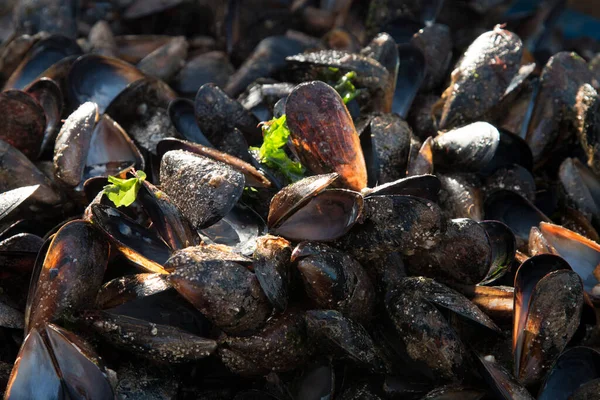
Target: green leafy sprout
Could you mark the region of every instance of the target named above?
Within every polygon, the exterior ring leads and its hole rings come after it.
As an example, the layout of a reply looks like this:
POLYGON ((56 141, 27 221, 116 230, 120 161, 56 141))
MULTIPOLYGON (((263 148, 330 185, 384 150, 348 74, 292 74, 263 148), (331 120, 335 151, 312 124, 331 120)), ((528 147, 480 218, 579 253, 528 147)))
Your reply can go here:
MULTIPOLYGON (((286 122, 286 117, 284 113, 281 117, 262 123, 263 138, 263 142, 260 148, 252 147, 250 149, 259 153, 259 161, 271 168, 279 170, 290 182, 294 182, 300 179, 304 176, 305 168, 298 162, 292 161, 285 151, 285 148, 290 132, 286 122)), ((345 105, 354 99, 360 92, 351 81, 356 78, 356 74, 353 70, 338 78, 336 82, 332 85, 342 98, 345 105)), ((330 67, 327 72, 326 76, 327 80, 334 81, 339 74, 339 69, 330 67)))
POLYGON ((135 200, 144 180, 146 179, 146 174, 142 171, 133 171, 134 177, 129 179, 123 179, 112 176, 108 176, 108 180, 111 184, 104 187, 103 192, 115 205, 117 207, 125 206, 126 207, 132 204, 135 200))
POLYGON ((263 142, 260 148, 253 147, 250 149, 258 151, 259 157, 259 161, 265 164, 269 167, 279 170, 289 181, 294 182, 302 178, 304 174, 305 169, 299 162, 295 162, 291 160, 285 151, 285 146, 287 142, 290 132, 287 126, 286 119, 286 115, 280 116, 262 124, 263 138, 263 142))

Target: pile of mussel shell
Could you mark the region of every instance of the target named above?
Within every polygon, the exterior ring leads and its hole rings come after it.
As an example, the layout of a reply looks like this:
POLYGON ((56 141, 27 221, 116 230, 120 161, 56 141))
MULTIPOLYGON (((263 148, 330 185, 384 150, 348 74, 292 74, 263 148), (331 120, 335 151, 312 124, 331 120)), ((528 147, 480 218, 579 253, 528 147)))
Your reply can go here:
POLYGON ((285 1, 123 0, 119 1, 9 0, 0 5, 0 377, 5 399, 269 399, 274 400, 441 399, 600 399, 600 94, 600 43, 590 38, 566 38, 556 33, 567 2, 459 1, 285 1), (303 165, 303 176, 293 180, 259 153, 270 120, 284 116, 289 135, 283 149, 288 158, 303 165), (103 192, 109 177, 136 179, 136 199, 128 206, 118 206, 103 192), (350 79, 357 92, 347 98, 339 93, 338 80, 350 79))

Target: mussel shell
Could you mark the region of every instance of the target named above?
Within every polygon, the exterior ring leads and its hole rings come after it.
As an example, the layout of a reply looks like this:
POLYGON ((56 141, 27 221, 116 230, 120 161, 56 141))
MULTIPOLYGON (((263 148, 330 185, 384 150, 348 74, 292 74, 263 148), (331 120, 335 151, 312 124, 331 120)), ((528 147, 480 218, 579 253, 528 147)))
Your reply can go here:
POLYGON ((392 195, 388 196, 368 196, 364 202, 364 223, 356 224, 350 232, 339 240, 341 247, 353 254, 374 254, 391 251, 409 254, 420 248, 430 248, 439 241, 441 233, 445 226, 441 210, 437 205, 430 200, 412 196, 405 196, 392 195))
POLYGON ((370 123, 370 129, 361 136, 361 141, 367 167, 368 177, 369 185, 382 184, 394 181, 403 177, 407 168, 412 131, 407 123, 395 114, 384 114, 379 116, 375 116, 370 123))
POLYGON ((191 225, 191 224, 167 195, 155 186, 148 182, 144 181, 136 199, 142 206, 151 219, 153 226, 172 250, 180 249, 199 244, 200 238, 191 225))
POLYGON ((370 278, 362 266, 349 255, 330 247, 319 243, 303 242, 297 246, 292 257, 301 276, 307 296, 318 308, 339 310, 344 316, 356 321, 366 321, 371 318, 375 300, 375 290, 370 278))
POLYGON ((517 240, 517 246, 521 249, 528 240, 531 227, 538 226, 540 222, 551 222, 550 219, 526 199, 514 192, 507 190, 498 190, 492 194, 486 199, 484 207, 486 219, 500 221, 507 225, 513 232, 517 240))
POLYGON ((443 283, 448 282, 474 284, 481 282, 488 274, 492 261, 492 250, 486 230, 475 221, 467 218, 449 220, 445 232, 440 241, 434 248, 418 250, 407 259, 407 272, 411 275, 435 278, 443 283))
POLYGON ((600 354, 597 350, 586 347, 574 347, 561 354, 546 378, 540 390, 538 400, 556 400, 579 399, 583 400, 586 397, 572 397, 575 393, 587 383, 600 378, 600 354))
POLYGON ((586 84, 579 88, 576 101, 577 123, 577 132, 579 141, 586 154, 587 158, 588 164, 596 174, 600 173, 600 125, 597 117, 600 105, 600 100, 596 91, 591 85, 586 84))
POLYGON ((100 114, 104 112, 112 101, 131 83, 143 78, 143 73, 131 65, 119 59, 93 54, 89 54, 80 57, 73 64, 68 75, 69 97, 75 107, 88 101, 95 102, 98 106, 100 114))
POLYGON ((398 73, 393 99, 392 107, 392 111, 398 114, 405 119, 408 115, 410 109, 414 99, 421 87, 423 81, 426 75, 426 60, 422 52, 416 47, 410 44, 402 44, 398 46, 398 54, 400 63, 398 73))
MULTIPOLYGON (((220 342, 220 349, 227 349, 232 353, 237 355, 237 357, 246 359, 267 371, 283 372, 301 367, 312 354, 312 345, 307 336, 304 320, 304 311, 293 309, 271 319, 263 329, 253 335, 246 337, 227 336, 220 342)), ((233 365, 234 372, 240 373, 244 375, 253 375, 261 372, 260 368, 253 371, 236 371, 233 365)))
POLYGON ((425 78, 422 85, 422 90, 429 90, 437 88, 444 81, 452 56, 452 37, 448 26, 441 24, 432 24, 424 27, 412 36, 410 43, 421 51, 425 59, 425 78))
POLYGON ((48 78, 40 78, 29 85, 25 90, 28 93, 37 100, 44 110, 46 121, 45 131, 40 151, 42 154, 45 150, 53 148, 53 143, 58 132, 58 128, 61 122, 61 117, 64 103, 62 91, 56 82, 48 78))
POLYGON ((223 148, 219 145, 224 143, 225 135, 229 134, 236 128, 243 133, 243 136, 249 145, 260 145, 262 141, 262 134, 260 128, 258 128, 258 120, 238 102, 232 99, 216 85, 209 83, 202 86, 198 91, 195 98, 195 114, 198 125, 209 141, 214 144, 217 148, 223 148))
POLYGON ((80 220, 76 220, 66 224, 56 233, 49 246, 48 251, 42 264, 38 264, 39 272, 34 272, 27 307, 30 311, 26 316, 26 331, 41 328, 45 323, 53 321, 94 301, 96 293, 100 286, 108 262, 109 250, 109 244, 100 232, 90 223, 80 220))
POLYGON ((479 223, 486 231, 491 247, 492 253, 490 269, 482 284, 487 284, 502 277, 507 272, 515 258, 517 249, 515 236, 510 228, 503 223, 498 221, 483 221, 479 223))
POLYGON ((493 157, 481 172, 481 173, 486 174, 492 173, 499 168, 509 166, 515 164, 519 165, 530 171, 533 169, 533 158, 530 147, 526 141, 520 137, 505 130, 499 130, 500 134, 500 139, 496 150, 493 157))
POLYGON ((98 107, 95 103, 90 102, 86 102, 76 109, 64 123, 56 139, 54 155, 54 165, 56 178, 62 183, 70 187, 76 187, 82 180, 93 133, 95 127, 100 118, 98 107))
POLYGON ((250 164, 232 155, 215 149, 210 146, 189 142, 175 138, 168 138, 160 141, 156 149, 158 157, 162 157, 167 151, 176 150, 182 150, 210 158, 224 163, 243 174, 245 177, 246 186, 257 187, 269 187, 273 184, 263 173, 250 164))
POLYGON ((30 200, 36 203, 49 205, 53 206, 59 204, 64 198, 50 179, 45 175, 22 153, 4 141, 0 140, 0 154, 2 154, 2 161, 5 168, 0 169, 0 192, 2 192, 21 187, 39 185, 38 189, 34 193, 30 195, 30 200))
POLYGON ((109 206, 98 204, 92 204, 91 209, 92 217, 92 221, 111 241, 116 248, 131 262, 148 272, 166 274, 167 272, 162 266, 168 259, 171 255, 171 250, 154 231, 146 229, 119 211, 109 206))
POLYGON ((529 259, 521 265, 515 277, 515 300, 514 307, 515 319, 513 333, 514 372, 518 380, 528 387, 538 384, 546 372, 574 334, 578 326, 583 304, 583 286, 579 277, 562 258, 552 255, 539 255, 529 259))
POLYGON ((440 129, 446 129, 477 120, 500 101, 515 74, 517 74, 521 59, 523 48, 521 40, 516 34, 496 27, 494 30, 483 33, 471 44, 462 57, 452 75, 452 80, 444 94, 445 102, 440 123, 440 129), (476 104, 472 101, 474 97, 480 99, 476 104))
POLYGON ((347 188, 359 191, 367 186, 367 173, 360 141, 352 120, 339 94, 331 86, 319 81, 313 81, 298 85, 289 95, 286 102, 286 119, 291 135, 291 139, 302 164, 316 174, 336 172, 340 175, 338 183, 347 188))
POLYGON ((412 145, 407 167, 407 176, 411 176, 429 174, 433 174, 434 169, 433 160, 432 144, 433 138, 430 136, 425 139, 417 153, 412 151, 412 145))
POLYGON ((406 195, 418 197, 430 200, 434 202, 438 202, 438 195, 441 185, 439 178, 434 175, 424 174, 422 175, 416 175, 394 181, 363 190, 362 193, 365 197, 371 196, 388 195, 406 195))
POLYGON ((96 332, 108 341, 119 348, 153 360, 171 363, 178 363, 198 360, 206 357, 213 353, 217 347, 216 341, 190 334, 180 329, 166 325, 161 325, 130 317, 102 311, 86 311, 83 317, 86 323, 96 332))
POLYGON ((471 173, 452 173, 448 174, 438 174, 442 189, 440 199, 440 204, 451 218, 469 218, 479 222, 483 219, 483 203, 484 197, 481 188, 481 183, 478 176, 471 173))
POLYGON ((168 82, 181 68, 187 58, 188 48, 188 42, 184 36, 177 36, 145 57, 137 64, 137 68, 148 76, 154 77, 168 82))
POLYGON ((535 201, 536 187, 535 178, 529 171, 520 165, 513 165, 497 169, 494 173, 485 179, 485 184, 484 191, 489 195, 497 190, 510 190, 519 194, 531 202, 535 201))
POLYGON ((245 176, 228 165, 203 156, 179 150, 165 152, 161 160, 160 175, 160 181, 163 189, 191 222, 196 229, 207 228, 223 218, 234 206, 241 195, 245 184, 245 176))
POLYGON ((251 208, 239 201, 229 213, 216 223, 200 231, 202 239, 207 243, 219 245, 231 246, 232 251, 248 256, 254 252, 257 246, 257 240, 259 236, 266 234, 268 229, 262 217, 251 208))
POLYGON ((304 205, 299 208, 292 214, 283 219, 279 224, 270 229, 273 233, 294 241, 308 240, 321 241, 331 241, 339 238, 348 232, 361 216, 364 201, 361 194, 353 191, 341 189, 331 189, 322 192, 314 196, 304 205))
POLYGON ((39 185, 32 185, 18 188, 0 193, 0 220, 10 214, 14 210, 22 203, 30 197, 39 187, 39 185))
POLYGON ((183 138, 191 142, 199 144, 208 147, 214 147, 202 132, 199 127, 196 121, 194 112, 194 103, 190 100, 182 98, 177 98, 169 103, 168 112, 172 123, 183 138))
POLYGON ((235 73, 231 75, 224 90, 229 96, 237 96, 255 80, 262 77, 269 77, 286 66, 286 57, 295 55, 301 53, 305 50, 306 46, 298 40, 285 36, 270 36, 260 41, 252 53, 244 62, 235 73))
POLYGON ((0 108, 4 114, 3 122, 0 126, 0 138, 18 149, 31 159, 36 158, 39 154, 44 135, 44 131, 46 127, 46 115, 41 105, 31 96, 25 92, 17 90, 10 90, 0 93, 0 108))
POLYGON ((563 227, 549 223, 541 222, 539 226, 539 230, 548 244, 553 249, 555 254, 559 255, 565 259, 571 267, 581 278, 586 292, 592 292, 592 290, 600 281, 600 276, 595 274, 595 270, 600 263, 600 245, 589 239, 563 227))
POLYGON ((433 138, 432 147, 434 165, 443 167, 463 170, 477 172, 488 164, 493 158, 499 145, 500 139, 500 133, 495 127, 485 122, 476 122, 447 132, 433 138))
POLYGON ((185 63, 173 80, 172 84, 174 89, 183 96, 193 99, 199 88, 208 83, 213 83, 220 87, 226 87, 229 80, 234 73, 235 69, 226 53, 222 51, 210 51, 192 56, 185 63))
POLYGON ((269 227, 273 227, 277 225, 284 219, 296 211, 300 207, 304 205, 313 197, 327 188, 334 180, 338 178, 338 174, 334 173, 317 175, 304 178, 283 188, 272 198, 269 209, 268 222, 269 227))
POLYGON ((38 330, 34 329, 25 339, 11 375, 6 395, 7 398, 43 398, 51 395, 55 398, 61 398, 75 394, 89 398, 114 398, 114 393, 103 367, 99 365, 100 360, 89 346, 71 332, 52 324, 47 324, 38 330), (35 385, 31 385, 31 379, 35 380, 35 385))
POLYGON ((254 261, 253 264, 256 276, 265 294, 271 303, 278 311, 282 311, 286 309, 288 302, 290 278, 290 271, 289 266, 292 253, 290 242, 282 238, 270 235, 266 235, 257 239, 257 247, 253 256, 254 261))
POLYGON ((527 390, 518 383, 514 377, 497 362, 488 360, 484 357, 478 356, 475 358, 483 368, 480 370, 486 382, 490 387, 492 391, 499 399, 506 400, 532 400, 534 399, 527 390))
POLYGON ((109 309, 131 301, 158 293, 166 290, 171 287, 166 281, 163 274, 149 273, 128 275, 111 280, 103 285, 98 293, 96 303, 99 309, 109 309))
POLYGON ((177 131, 170 120, 167 110, 169 103, 177 97, 175 92, 165 83, 155 78, 143 78, 131 83, 117 94, 106 108, 106 112, 123 127, 126 132, 130 135, 139 147, 149 153, 156 154, 156 147, 159 141, 165 138, 177 136, 177 131))
POLYGON ((82 50, 73 39, 58 35, 53 35, 45 39, 39 41, 29 52, 5 84, 3 89, 23 89, 27 86, 54 64, 67 57, 74 56, 82 54, 82 50))
POLYGON ((600 213, 600 181, 597 176, 581 163, 578 159, 572 158, 566 158, 561 164, 559 170, 559 178, 568 198, 573 205, 590 219, 595 219, 600 213))
POLYGON ((185 253, 177 252, 165 263, 165 268, 173 271, 167 278, 176 290, 212 322, 228 334, 241 336, 251 334, 262 327, 271 313, 270 303, 264 294, 255 275, 246 268, 234 262, 218 260, 196 261, 185 253))
POLYGON ((333 310, 311 310, 306 312, 306 321, 308 334, 325 350, 334 350, 342 357, 357 363, 374 371, 382 371, 383 367, 381 360, 376 350, 374 342, 364 327, 358 323, 350 319, 343 316, 340 312, 333 310))

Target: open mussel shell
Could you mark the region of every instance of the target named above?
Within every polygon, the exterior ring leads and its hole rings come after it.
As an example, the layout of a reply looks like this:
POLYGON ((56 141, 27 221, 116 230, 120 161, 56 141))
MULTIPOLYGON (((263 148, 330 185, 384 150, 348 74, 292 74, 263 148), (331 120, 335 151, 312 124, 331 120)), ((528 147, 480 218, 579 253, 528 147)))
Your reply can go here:
POLYGON ((316 341, 318 346, 326 351, 334 351, 340 358, 350 360, 361 366, 380 373, 383 369, 383 365, 375 346, 373 340, 363 326, 349 318, 343 316, 339 311, 331 310, 311 310, 306 312, 305 316, 308 334, 316 341))
POLYGON ((90 399, 105 399, 114 398, 114 394, 103 366, 99 365, 99 359, 90 347, 72 333, 51 323, 30 332, 24 340, 10 377, 5 395, 5 399, 40 398, 61 398, 81 396, 90 399))
POLYGON ((488 123, 484 122, 476 122, 444 133, 434 138, 432 142, 433 161, 435 166, 450 168, 454 170, 472 171, 477 172, 484 167, 492 160, 500 142, 500 133, 495 127, 488 123))
POLYGON ((175 250, 197 245, 200 243, 200 237, 194 229, 191 224, 165 193, 147 181, 143 181, 142 185, 136 199, 142 206, 144 210, 153 223, 153 227, 157 230, 159 234, 171 249, 175 250))
POLYGON ((155 78, 143 78, 130 83, 114 97, 106 109, 106 113, 119 123, 132 138, 140 148, 152 154, 156 154, 156 145, 164 138, 177 136, 177 131, 173 125, 167 111, 169 103, 176 98, 176 93, 165 83, 155 78))
POLYGON ((45 39, 39 41, 29 52, 5 84, 3 89, 23 89, 32 82, 53 65, 63 59, 70 56, 76 56, 82 54, 82 50, 74 40, 60 35, 53 35, 45 39))
POLYGON ((171 255, 171 250, 154 231, 145 228, 134 221, 119 211, 111 207, 99 204, 94 204, 91 206, 92 222, 110 239, 112 243, 129 261, 148 272, 166 274, 167 272, 162 266, 168 259, 171 255))
POLYGON ((399 66, 393 98, 392 111, 397 114, 406 119, 414 99, 420 89, 426 74, 426 60, 420 49, 410 44, 400 44, 398 48, 399 66))
POLYGON ((574 347, 563 352, 558 358, 552 369, 548 374, 540 390, 538 400, 561 400, 576 399, 583 400, 587 398, 591 399, 598 394, 598 391, 590 392, 590 397, 583 396, 579 397, 575 395, 581 387, 582 390, 586 384, 596 381, 600 378, 600 352, 594 349, 586 347, 574 347))
POLYGON ((313 81, 300 84, 289 95, 286 102, 286 120, 290 130, 292 143, 303 165, 314 173, 319 174, 335 172, 339 174, 338 184, 349 189, 359 191, 367 186, 367 171, 359 138, 350 115, 340 96, 331 86, 319 81, 313 81))
POLYGON ((86 311, 83 316, 84 321, 97 333, 103 338, 117 347, 135 354, 155 361, 173 363, 196 361, 212 354, 217 349, 216 341, 191 334, 172 326, 156 324, 143 320, 127 316, 104 311, 86 311))
POLYGON ((237 263, 223 260, 198 260, 191 252, 179 251, 174 254, 165 265, 166 269, 174 271, 167 278, 176 290, 212 322, 226 333, 234 335, 249 335, 262 327, 271 313, 271 306, 260 285, 255 275, 245 267, 237 263))
POLYGON ((478 120, 501 100, 512 79, 517 73, 519 68, 523 50, 521 39, 515 34, 497 27, 493 30, 481 34, 468 48, 452 73, 452 80, 443 96, 445 101, 440 122, 440 129, 447 129, 478 120), (481 100, 473 104, 474 96, 481 100))
POLYGON ((17 90, 9 90, 0 93, 0 109, 2 109, 4 114, 3 122, 0 126, 0 138, 18 149, 31 159, 35 159, 39 154, 46 127, 46 115, 42 107, 35 98, 25 92, 17 90))
POLYGON ((517 193, 507 190, 498 190, 490 195, 486 200, 484 207, 486 220, 496 220, 504 223, 512 230, 516 238, 518 248, 524 248, 529 239, 529 234, 532 227, 536 227, 542 222, 551 222, 549 218, 546 216, 529 201, 517 193))
POLYGON ((88 102, 81 105, 65 122, 56 139, 54 157, 55 176, 64 185, 71 188, 75 188, 88 179, 95 176, 102 176, 115 175, 132 166, 139 168, 144 168, 144 158, 128 136, 118 124, 107 115, 100 117, 98 108, 95 103, 88 102))
POLYGON ((579 325, 584 299, 584 293, 581 278, 573 271, 565 260, 555 255, 542 254, 529 259, 520 266, 515 277, 513 341, 514 369, 516 378, 526 387, 534 387, 540 384, 545 374, 573 336, 579 325))
POLYGON ((182 150, 210 158, 224 163, 243 174, 244 174, 246 186, 255 187, 269 187, 273 184, 263 173, 247 162, 229 154, 199 143, 194 143, 175 138, 167 138, 159 142, 156 150, 159 158, 163 156, 166 152, 173 150, 182 150))
POLYGON ((94 54, 88 54, 77 59, 73 64, 68 75, 69 97, 72 104, 75 108, 84 103, 90 101, 98 104, 99 112, 104 113, 108 106, 129 84, 138 80, 144 78, 144 74, 133 66, 125 62, 118 59, 94 54))
POLYGON ((234 372, 243 375, 255 375, 269 373, 266 371, 283 372, 302 367, 313 352, 313 347, 307 335, 304 319, 304 312, 297 309, 291 309, 270 319, 262 329, 254 334, 246 337, 225 336, 219 343, 219 355, 224 364, 234 372))
POLYGON ((362 212, 364 199, 361 194, 350 190, 340 189, 330 189, 322 192, 309 199, 307 203, 299 207, 292 213, 270 228, 271 232, 290 240, 297 241, 305 240, 328 241, 338 239, 349 231, 359 218, 362 212))
POLYGON ((54 321, 66 314, 73 312, 93 301, 102 281, 108 260, 109 252, 109 243, 99 231, 88 222, 77 220, 65 224, 56 234, 50 244, 43 263, 36 263, 37 270, 33 273, 29 292, 26 316, 26 331, 42 327, 45 323, 54 321))
MULTIPOLYGON (((596 271, 597 267, 600 263, 600 245, 593 241, 577 233, 558 225, 550 224, 552 223, 540 222, 539 229, 544 241, 549 247, 550 252, 560 256, 566 260, 574 271, 580 276, 583 282, 584 290, 594 298, 600 295, 600 293, 594 294, 598 289, 594 290, 595 287, 600 284, 600 274, 596 271)), ((537 252, 544 252, 542 248, 537 248, 537 252)))
POLYGON ((45 131, 41 146, 40 153, 53 148, 55 138, 61 123, 61 117, 63 109, 64 101, 62 92, 58 84, 54 80, 47 78, 40 78, 25 88, 25 91, 38 101, 44 110, 46 121, 45 131))
POLYGON ((161 160, 160 173, 160 181, 163 189, 191 222, 196 229, 202 229, 211 226, 230 212, 242 194, 245 183, 244 175, 226 164, 207 157, 179 150, 165 152, 161 160))
POLYGON ((182 137, 186 140, 208 147, 214 147, 202 132, 197 123, 195 117, 194 103, 190 100, 183 98, 178 98, 170 102, 167 110, 172 123, 182 137))
POLYGON ((372 188, 367 188, 362 191, 363 196, 367 197, 372 196, 399 195, 405 195, 418 197, 430 200, 434 202, 438 202, 438 196, 441 186, 440 180, 436 175, 422 174, 399 179, 395 181, 379 185, 372 188))
POLYGON ((345 316, 356 321, 366 321, 371 319, 375 301, 375 292, 374 287, 366 271, 355 259, 341 251, 325 245, 313 242, 302 242, 293 250, 292 259, 301 276, 307 296, 314 303, 317 308, 326 309, 334 309, 341 312, 345 316))
POLYGON ((199 231, 204 242, 211 244, 230 246, 233 251, 248 256, 252 254, 257 248, 257 239, 262 235, 266 234, 268 229, 262 217, 251 208, 245 205, 241 202, 238 202, 227 215, 214 224, 199 231))
POLYGON ((324 190, 340 176, 334 172, 329 174, 315 175, 304 178, 283 188, 272 198, 269 209, 268 222, 269 228, 278 225, 283 219, 288 217, 300 207, 304 205, 313 197, 324 190))

